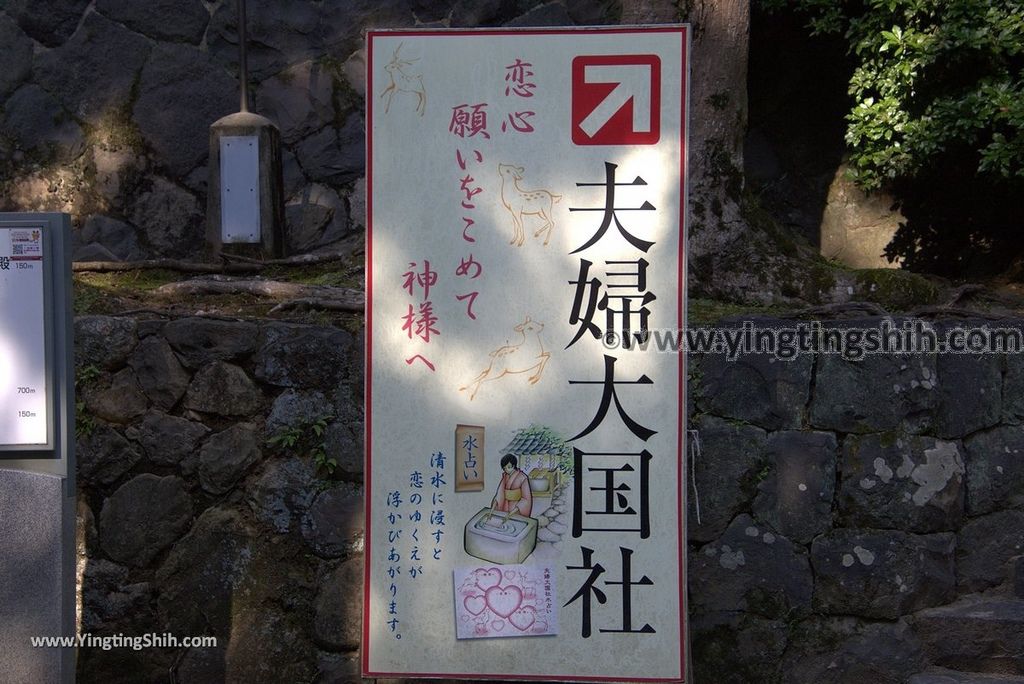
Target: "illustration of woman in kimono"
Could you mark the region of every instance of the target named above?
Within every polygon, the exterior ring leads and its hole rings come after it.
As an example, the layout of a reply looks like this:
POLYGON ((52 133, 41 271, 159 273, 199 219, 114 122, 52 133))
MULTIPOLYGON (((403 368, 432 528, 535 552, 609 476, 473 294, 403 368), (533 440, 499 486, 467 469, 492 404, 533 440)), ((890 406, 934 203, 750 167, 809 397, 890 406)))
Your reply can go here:
POLYGON ((514 513, 528 518, 532 513, 533 498, 528 476, 518 468, 518 459, 512 454, 507 454, 500 459, 503 474, 492 502, 491 511, 483 520, 499 512, 505 513, 502 522, 507 521, 514 513))

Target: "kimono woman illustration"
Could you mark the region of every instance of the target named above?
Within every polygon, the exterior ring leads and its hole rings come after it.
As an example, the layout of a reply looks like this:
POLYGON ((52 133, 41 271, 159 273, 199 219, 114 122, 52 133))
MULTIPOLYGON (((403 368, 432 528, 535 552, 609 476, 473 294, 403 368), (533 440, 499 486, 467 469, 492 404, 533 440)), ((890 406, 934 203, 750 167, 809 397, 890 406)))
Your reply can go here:
POLYGON ((512 514, 518 514, 527 518, 531 515, 533 499, 529 479, 523 471, 518 469, 518 460, 513 454, 506 454, 501 460, 503 474, 498 486, 497 492, 492 502, 491 510, 486 519, 496 512, 504 512, 503 521, 507 521, 512 514))

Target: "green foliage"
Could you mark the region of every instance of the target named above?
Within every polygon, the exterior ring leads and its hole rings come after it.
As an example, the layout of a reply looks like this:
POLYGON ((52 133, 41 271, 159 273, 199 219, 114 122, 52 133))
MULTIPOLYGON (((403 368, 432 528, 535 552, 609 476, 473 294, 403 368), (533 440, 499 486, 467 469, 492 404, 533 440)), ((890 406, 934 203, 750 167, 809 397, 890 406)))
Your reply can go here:
POLYGON ((96 429, 96 422, 92 415, 87 412, 86 403, 80 400, 75 403, 76 416, 75 425, 75 431, 76 437, 90 437, 96 429))
POLYGON ((718 323, 721 319, 742 314, 750 314, 771 315, 784 313, 785 309, 781 307, 752 304, 739 304, 711 299, 692 297, 687 300, 687 317, 688 323, 691 327, 700 326, 710 326, 718 323))
POLYGON ((807 14, 813 34, 842 34, 856 63, 848 90, 855 102, 847 118, 846 142, 850 146, 852 172, 859 186, 871 190, 900 178, 914 178, 940 160, 946 151, 963 148, 972 150, 979 175, 990 178, 1024 178, 1024 1, 1011 0, 864 0, 860 2, 837 2, 833 0, 760 0, 770 11, 789 6, 807 14))
POLYGON ((76 369, 75 382, 76 401, 75 406, 75 427, 76 437, 90 437, 96 428, 96 423, 94 417, 88 413, 86 402, 78 397, 79 392, 98 378, 101 374, 100 368, 92 364, 76 369))
POLYGON ((762 465, 759 471, 754 475, 753 480, 755 484, 759 484, 765 480, 771 472, 772 464, 769 460, 765 460, 762 465))
POLYGON ((333 475, 337 467, 337 460, 327 455, 324 437, 328 424, 329 416, 321 416, 314 419, 283 428, 268 439, 266 443, 268 447, 281 452, 290 452, 302 455, 308 455, 312 457, 318 470, 322 470, 329 476, 333 475))
POLYGON ((296 446, 303 437, 304 433, 303 429, 297 426, 293 426, 283 429, 267 440, 267 446, 276 449, 284 451, 290 450, 296 446))
POLYGON ((84 386, 94 381, 100 376, 101 372, 99 368, 93 364, 89 364, 80 368, 76 371, 76 375, 75 380, 76 388, 80 386, 84 386))

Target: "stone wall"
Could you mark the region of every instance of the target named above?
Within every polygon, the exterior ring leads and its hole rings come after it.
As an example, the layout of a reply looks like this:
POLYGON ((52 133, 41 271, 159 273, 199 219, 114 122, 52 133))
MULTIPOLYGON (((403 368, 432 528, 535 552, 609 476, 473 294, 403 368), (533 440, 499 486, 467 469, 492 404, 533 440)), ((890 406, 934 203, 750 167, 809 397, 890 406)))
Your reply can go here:
MULTIPOLYGON (((204 239, 209 125, 239 108, 235 2, 231 0, 94 0, 10 0, 0 7, 0 171, 0 211, 64 211, 73 215, 76 261, 129 260, 159 256, 195 256, 204 239)), ((605 23, 612 4, 571 0, 541 4, 512 0, 486 2, 394 0, 371 2, 332 0, 248 0, 252 109, 278 123, 282 135, 288 245, 291 251, 310 251, 333 244, 364 225, 365 62, 362 33, 369 27, 508 25, 561 25, 605 23)))
POLYGON ((81 631, 98 635, 164 633, 218 636, 220 649, 81 650, 78 663, 79 682, 166 681, 171 670, 182 684, 227 681, 293 682, 314 680, 319 671, 327 682, 357 676, 362 574, 362 336, 334 328, 193 318, 170 321, 81 316, 75 324, 78 389, 79 583, 81 594, 81 631), (316 462, 318 451, 337 462, 332 475, 316 462))
MULTIPOLYGON (((703 682, 901 682, 932 664, 1024 674, 1024 612, 1006 585, 1016 557, 1024 552, 1024 470, 1017 452, 1024 448, 1024 359, 1018 356, 876 356, 853 362, 825 355, 784 361, 754 355, 730 362, 717 355, 690 359, 690 413, 702 447, 692 472, 689 539, 690 621, 696 678, 703 682), (999 613, 995 628, 977 616, 979 610, 999 613)), ((220 649, 83 650, 78 658, 80 682, 163 681, 172 670, 178 682, 253 681, 346 681, 357 678, 362 594, 362 335, 331 327, 194 318, 167 321, 91 316, 75 321, 79 394, 79 558, 82 630, 98 634, 212 634, 220 637, 220 649), (320 451, 338 464, 332 475, 316 463, 320 451)), ((875 319, 842 325, 878 325, 875 319)))
MULTIPOLYGON (((703 449, 694 469, 696 497, 690 498, 689 573, 692 647, 700 682, 901 682, 933 665, 978 672, 1024 673, 1024 605, 1011 591, 1016 558, 1024 549, 1024 467, 1018 453, 1024 446, 1024 359, 1019 355, 941 355, 869 356, 856 362, 833 355, 803 356, 787 362, 756 354, 731 362, 718 355, 695 359, 690 372, 693 424, 703 449)), ((835 325, 877 327, 879 318, 835 325)), ((766 320, 758 325, 771 328, 784 322, 766 320)))

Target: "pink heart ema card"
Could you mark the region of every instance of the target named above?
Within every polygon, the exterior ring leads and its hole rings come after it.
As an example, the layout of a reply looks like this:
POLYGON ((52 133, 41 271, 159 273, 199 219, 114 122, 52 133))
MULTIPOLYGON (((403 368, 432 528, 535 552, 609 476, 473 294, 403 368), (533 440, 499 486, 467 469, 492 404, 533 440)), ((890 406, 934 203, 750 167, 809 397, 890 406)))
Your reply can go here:
POLYGON ((456 633, 457 639, 537 636, 558 635, 558 605, 555 592, 553 567, 544 565, 504 565, 461 568, 454 569, 456 633))

